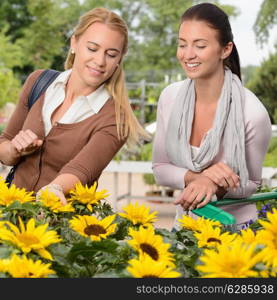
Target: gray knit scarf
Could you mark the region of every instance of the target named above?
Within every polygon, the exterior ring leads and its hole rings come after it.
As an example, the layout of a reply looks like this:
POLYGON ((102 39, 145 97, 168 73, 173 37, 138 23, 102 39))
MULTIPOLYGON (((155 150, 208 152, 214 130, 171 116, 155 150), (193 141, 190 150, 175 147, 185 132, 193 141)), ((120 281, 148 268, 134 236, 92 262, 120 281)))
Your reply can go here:
POLYGON ((170 161, 177 166, 183 167, 195 172, 199 172, 211 165, 213 160, 219 151, 221 142, 223 143, 224 159, 226 163, 234 172, 240 176, 240 181, 241 187, 245 187, 248 180, 248 172, 245 157, 245 140, 244 109, 245 96, 243 87, 238 77, 226 68, 225 71, 224 82, 212 127, 202 141, 200 147, 199 153, 192 160, 192 152, 189 141, 191 134, 195 103, 195 92, 194 81, 190 79, 185 80, 178 93, 171 114, 166 135, 166 150, 170 161))

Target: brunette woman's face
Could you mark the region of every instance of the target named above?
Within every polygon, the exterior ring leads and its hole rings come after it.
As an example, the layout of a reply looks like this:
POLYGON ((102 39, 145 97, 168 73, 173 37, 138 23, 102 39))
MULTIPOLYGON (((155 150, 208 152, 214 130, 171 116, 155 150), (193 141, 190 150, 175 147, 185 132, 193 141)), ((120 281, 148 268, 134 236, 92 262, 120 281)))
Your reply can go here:
POLYGON ((73 68, 74 71, 77 72, 82 81, 88 86, 92 87, 93 90, 97 89, 101 84, 111 77, 118 66, 123 55, 124 37, 119 31, 113 30, 105 24, 97 22, 89 26, 85 32, 81 36, 77 38, 74 35, 71 40, 71 48, 75 53, 73 68))
POLYGON ((209 26, 205 21, 188 20, 183 22, 180 27, 179 32, 177 55, 179 61, 187 76, 192 79, 200 79, 209 78, 218 72, 222 72, 223 68, 223 60, 229 56, 232 50, 232 42, 228 43, 227 46, 223 47, 219 44, 217 31, 209 26))

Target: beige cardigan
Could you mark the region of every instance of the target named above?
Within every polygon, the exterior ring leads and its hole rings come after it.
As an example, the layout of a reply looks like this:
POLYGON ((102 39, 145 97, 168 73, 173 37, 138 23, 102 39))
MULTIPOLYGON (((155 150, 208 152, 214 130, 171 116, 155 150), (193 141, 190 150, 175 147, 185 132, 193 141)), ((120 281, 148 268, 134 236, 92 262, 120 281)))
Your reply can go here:
POLYGON ((43 144, 40 149, 28 156, 22 157, 21 162, 17 168, 13 182, 18 187, 25 188, 29 191, 37 191, 42 187, 50 183, 58 174, 69 173, 78 177, 83 184, 91 184, 98 179, 104 169, 112 159, 125 142, 118 139, 116 126, 114 101, 110 98, 98 113, 91 116, 82 121, 71 124, 55 124, 47 136, 45 136, 42 115, 42 110, 45 92, 41 96, 28 112, 28 96, 35 81, 43 70, 37 70, 30 75, 25 82, 16 108, 6 128, 0 137, 0 143, 6 140, 11 140, 21 130, 31 129, 39 138, 43 140, 43 144))

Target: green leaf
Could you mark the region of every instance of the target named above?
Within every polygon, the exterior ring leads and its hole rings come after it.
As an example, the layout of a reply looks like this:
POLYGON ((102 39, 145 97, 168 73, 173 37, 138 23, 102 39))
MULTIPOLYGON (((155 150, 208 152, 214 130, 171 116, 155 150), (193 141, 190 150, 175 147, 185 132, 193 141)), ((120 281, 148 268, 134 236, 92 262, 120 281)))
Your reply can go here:
POLYGON ((126 278, 130 277, 130 275, 125 269, 123 270, 117 270, 111 271, 111 270, 104 272, 100 273, 98 273, 93 277, 102 278, 126 278))
POLYGON ((54 244, 49 247, 49 249, 53 257, 54 261, 52 264, 52 267, 55 271, 59 277, 65 277, 67 278, 72 277, 76 277, 72 275, 74 274, 73 269, 71 263, 67 260, 67 256, 71 248, 61 243, 57 243, 59 244, 54 244))
POLYGON ((116 232, 112 235, 110 237, 117 240, 124 240, 128 234, 128 230, 130 223, 128 220, 124 219, 119 216, 117 216, 115 220, 115 221, 117 224, 117 228, 116 232))
POLYGON ((89 257, 93 256, 98 252, 104 252, 109 253, 116 254, 116 250, 118 246, 118 244, 111 240, 108 239, 100 241, 84 242, 74 244, 72 248, 68 254, 68 260, 72 262, 76 260, 78 256, 89 257))
POLYGON ((18 201, 16 201, 14 202, 5 208, 4 207, 3 212, 6 212, 16 210, 20 211, 21 210, 25 210, 26 212, 30 212, 30 213, 35 215, 38 211, 40 207, 41 206, 37 204, 32 202, 21 203, 18 201))
POLYGON ((15 250, 12 246, 4 244, 3 244, 1 245, 0 246, 0 259, 5 259, 10 257, 11 255, 15 250))

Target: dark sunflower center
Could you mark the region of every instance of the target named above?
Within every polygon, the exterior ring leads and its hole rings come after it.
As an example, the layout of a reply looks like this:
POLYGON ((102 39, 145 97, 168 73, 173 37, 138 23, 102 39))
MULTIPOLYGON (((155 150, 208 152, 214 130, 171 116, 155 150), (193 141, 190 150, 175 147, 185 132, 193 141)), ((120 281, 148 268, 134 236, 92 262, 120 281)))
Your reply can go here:
POLYGON ((158 260, 159 256, 159 255, 156 249, 150 245, 145 243, 142 243, 141 245, 140 243, 140 247, 142 251, 146 253, 154 260, 158 260))
POLYGON ((209 243, 210 242, 216 242, 220 244, 221 244, 221 240, 220 240, 216 238, 210 238, 206 241, 209 243))
POLYGON ((160 278, 158 276, 149 274, 150 275, 145 275, 141 277, 143 278, 160 278))
POLYGON ((101 234, 105 234, 106 232, 106 231, 102 226, 95 224, 87 226, 84 230, 84 233, 88 235, 88 236, 92 235, 96 235, 97 236, 101 234))

